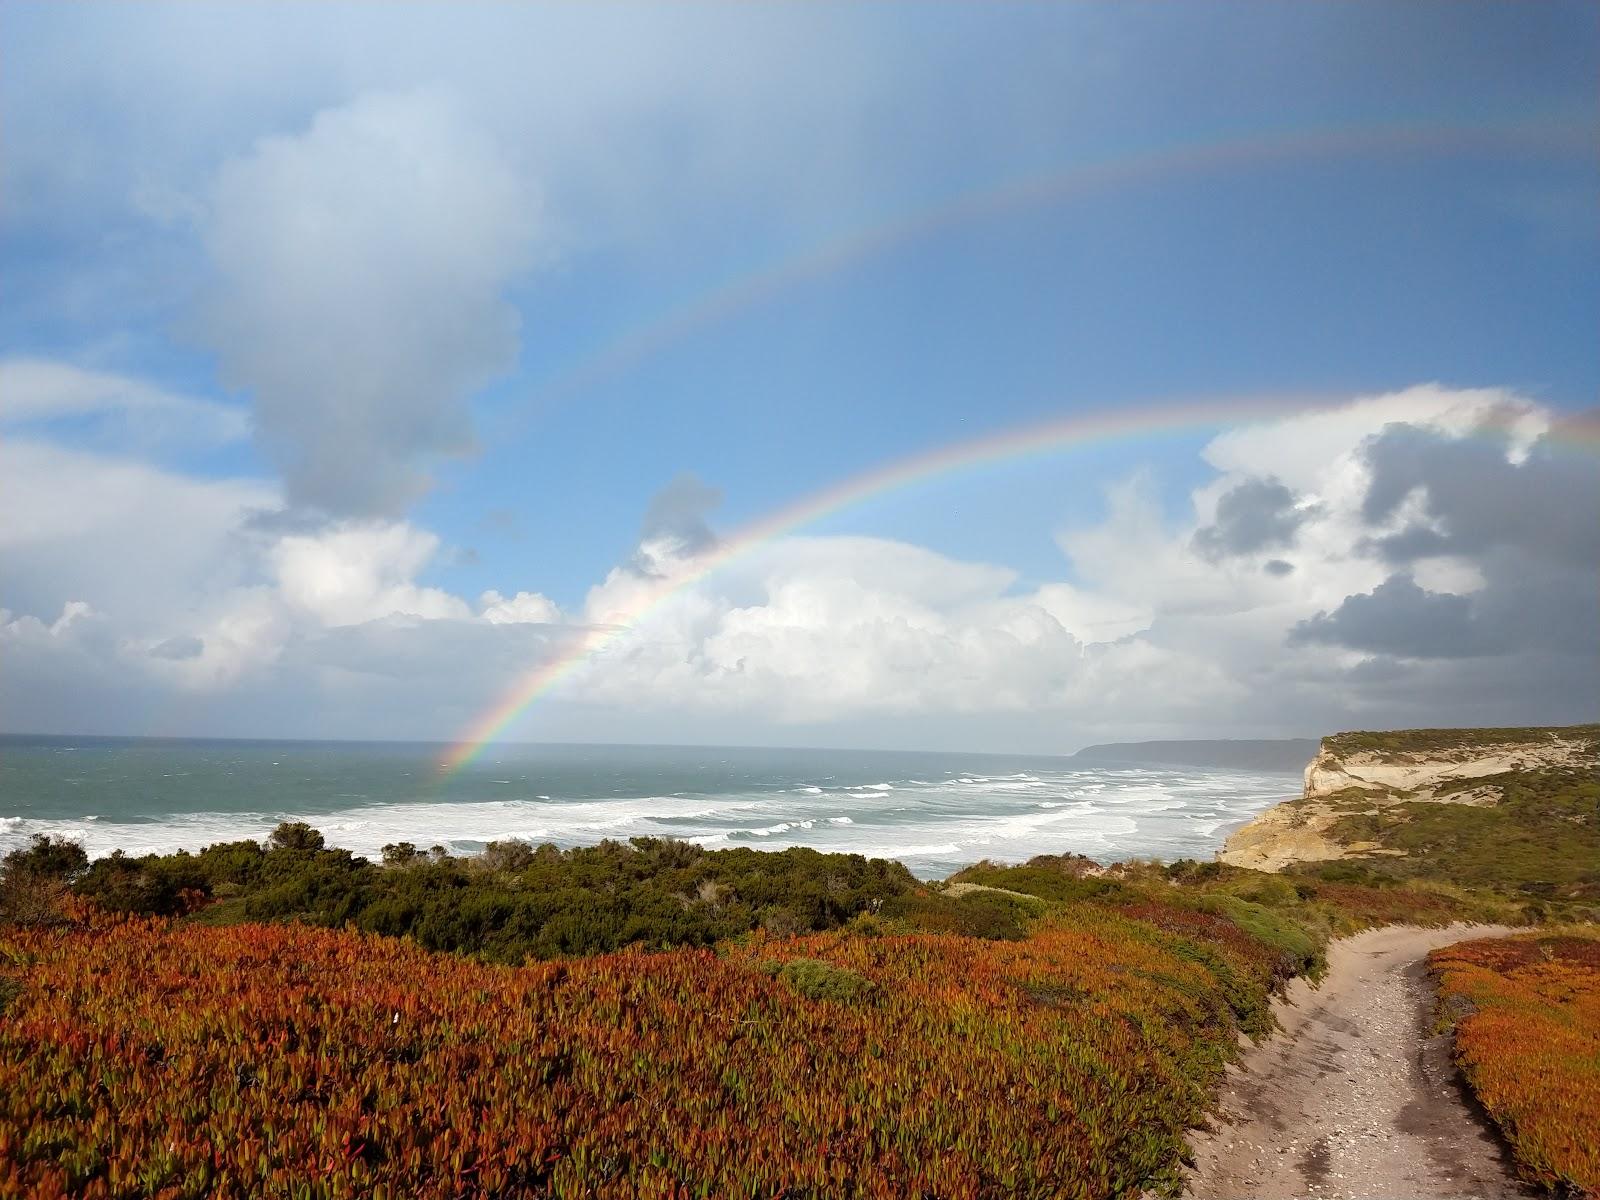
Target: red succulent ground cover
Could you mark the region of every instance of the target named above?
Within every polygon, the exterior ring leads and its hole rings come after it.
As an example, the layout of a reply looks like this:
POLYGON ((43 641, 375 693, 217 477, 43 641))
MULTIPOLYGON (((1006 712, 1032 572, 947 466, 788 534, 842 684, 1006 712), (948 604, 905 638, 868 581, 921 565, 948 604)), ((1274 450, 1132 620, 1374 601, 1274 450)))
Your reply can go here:
POLYGON ((1454 1021, 1456 1058, 1474 1091, 1505 1134, 1526 1178, 1546 1186, 1600 1198, 1600 933, 1586 932, 1468 941, 1434 952, 1430 961, 1440 985, 1441 1012, 1454 1021))
POLYGON ((15 990, 0 1020, 0 1196, 593 1197, 1098 1197, 1132 1193, 1176 1168, 1184 1128, 1198 1117, 1247 1011, 1264 1006, 1274 959, 1225 920, 1150 909, 1124 915, 1088 906, 1046 920, 1027 941, 1005 942, 944 935, 826 935, 661 953, 627 952, 510 968, 427 952, 406 941, 288 924, 211 927, 149 919, 81 921, 67 928, 0 930, 0 974, 15 990), (809 995, 786 980, 783 963, 852 973, 850 1002, 809 995))

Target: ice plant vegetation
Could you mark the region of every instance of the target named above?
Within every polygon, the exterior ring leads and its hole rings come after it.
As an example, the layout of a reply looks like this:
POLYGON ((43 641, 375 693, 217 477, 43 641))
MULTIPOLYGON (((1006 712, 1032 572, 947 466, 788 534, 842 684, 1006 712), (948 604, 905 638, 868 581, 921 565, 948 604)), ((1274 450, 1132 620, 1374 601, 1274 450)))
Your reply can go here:
POLYGON ((848 930, 781 939, 761 932, 709 949, 617 953, 512 967, 430 952, 409 940, 288 923, 211 926, 192 920, 115 916, 74 900, 74 919, 0 931, 0 973, 12 994, 0 1024, 0 1193, 51 1196, 941 1196, 1125 1196, 1170 1176, 1241 1029, 1264 1029, 1269 992, 1294 964, 1227 917, 1174 903, 1126 898, 1053 907, 1020 939, 887 932, 866 921, 848 930))
POLYGON ((1600 1198, 1600 936, 1590 927, 1510 938, 1468 941, 1434 952, 1430 963, 1440 982, 1440 1016, 1454 1027, 1456 1058, 1475 1093, 1506 1136, 1524 1175, 1539 1185, 1600 1198))

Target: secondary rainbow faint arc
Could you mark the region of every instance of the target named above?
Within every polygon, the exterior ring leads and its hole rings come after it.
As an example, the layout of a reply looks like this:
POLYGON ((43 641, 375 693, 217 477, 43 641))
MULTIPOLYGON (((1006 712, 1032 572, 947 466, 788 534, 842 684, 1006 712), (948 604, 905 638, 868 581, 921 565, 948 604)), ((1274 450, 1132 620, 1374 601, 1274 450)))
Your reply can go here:
POLYGON ((1490 151, 1584 158, 1593 152, 1586 134, 1556 122, 1484 125, 1412 124, 1344 127, 1188 143, 1127 153, 1003 182, 835 236, 767 266, 740 274, 609 340, 536 389, 529 406, 520 410, 523 422, 537 416, 541 405, 583 390, 689 338, 698 331, 728 321, 811 280, 825 279, 850 266, 937 233, 1024 210, 1175 177, 1208 175, 1254 164, 1411 152, 1452 155, 1490 151))
POLYGON ((684 570, 662 581, 625 612, 603 626, 589 626, 561 654, 529 673, 502 699, 473 722, 441 758, 440 769, 447 774, 467 764, 529 706, 553 689, 595 654, 618 641, 663 602, 762 544, 870 497, 954 471, 1121 437, 1209 429, 1226 424, 1307 411, 1308 403, 1286 403, 1281 395, 1269 400, 1254 398, 1198 405, 1192 397, 1182 403, 1130 409, 1110 409, 986 435, 894 461, 836 483, 743 526, 697 558, 684 570))

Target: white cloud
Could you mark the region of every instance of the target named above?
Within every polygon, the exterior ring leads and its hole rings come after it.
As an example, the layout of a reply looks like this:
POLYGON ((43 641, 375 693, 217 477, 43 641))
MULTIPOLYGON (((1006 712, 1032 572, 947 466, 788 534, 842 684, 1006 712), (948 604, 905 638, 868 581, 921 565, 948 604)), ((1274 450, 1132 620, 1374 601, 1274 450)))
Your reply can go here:
POLYGON ((72 635, 74 625, 91 620, 97 615, 89 604, 82 601, 67 601, 62 607, 60 614, 50 623, 28 614, 16 615, 4 609, 0 609, 0 634, 8 638, 38 642, 53 639, 59 640, 72 635))
POLYGON ((1333 503, 1348 504, 1365 488, 1365 476, 1353 457, 1364 441, 1381 433, 1386 424, 1407 423, 1460 437, 1485 424, 1503 424, 1512 435, 1512 456, 1519 459, 1529 444, 1549 428, 1550 416, 1530 400, 1506 389, 1457 389, 1427 383, 1391 393, 1361 397, 1344 404, 1282 419, 1255 422, 1218 435, 1203 451, 1204 460, 1221 472, 1257 476, 1268 471, 1298 491, 1313 492, 1333 503))
POLYGON ((84 368, 59 361, 25 357, 0 359, 0 422, 9 427, 37 426, 68 419, 91 420, 99 425, 98 435, 125 450, 178 443, 206 446, 236 441, 249 435, 251 421, 243 408, 177 394, 123 374, 84 368))
MULTIPOLYGON (((570 623, 545 594, 487 590, 473 603, 424 581, 441 545, 434 534, 404 521, 346 520, 277 532, 249 514, 273 496, 257 484, 202 481, 23 441, 0 446, 4 483, 36 501, 0 537, 6 580, 31 579, 5 619, 5 712, 19 711, 19 688, 33 689, 82 727, 85 713, 145 711, 158 696, 208 696, 201 727, 214 731, 449 737, 525 675, 575 647, 602 645, 531 718, 537 736, 720 740, 926 743, 931 729, 962 744, 1058 750, 1086 737, 1309 733, 1339 725, 1573 719, 1594 699, 1593 614, 1572 609, 1594 571, 1580 561, 1593 537, 1549 517, 1549 552, 1529 557, 1521 527, 1503 513, 1520 496, 1542 513, 1575 492, 1567 464, 1533 443, 1512 464, 1506 441, 1458 436, 1468 425, 1439 424, 1367 438, 1418 411, 1415 395, 1359 401, 1363 424, 1332 438, 1339 414, 1293 417, 1221 437, 1205 453, 1226 467, 1222 487, 1292 475, 1299 521, 1262 545, 1246 536, 1197 552, 1194 533, 1216 518, 1217 480, 1198 488, 1188 520, 1163 513, 1150 479, 1136 475, 1109 492, 1104 520, 1062 532, 1063 578, 1020 590, 1013 570, 873 537, 785 537, 750 550, 709 574, 681 536, 655 537, 592 589, 570 623), (1401 583, 1375 536, 1428 518, 1442 549, 1409 564, 1401 583), (1419 485, 1387 514, 1367 504, 1381 472, 1419 485), (1477 492, 1456 476, 1478 473, 1492 500, 1462 508, 1477 492), (1480 692, 1493 678, 1500 708, 1480 692)), ((1453 412, 1449 394, 1422 415, 1453 412)))
POLYGON ((29 437, 9 436, 0 441, 0 551, 6 605, 33 614, 57 610, 67 600, 83 600, 118 621, 139 626, 158 621, 180 621, 193 610, 197 596, 241 582, 240 528, 254 512, 279 505, 278 490, 254 479, 198 479, 133 459, 85 452, 29 437))
POLYGON ((491 590, 482 594, 479 601, 482 618, 493 624, 530 623, 555 623, 563 620, 559 607, 546 597, 538 593, 523 591, 508 599, 496 591, 491 590))
POLYGON ((418 586, 413 578, 426 567, 438 549, 439 538, 405 523, 365 522, 339 524, 314 534, 293 534, 281 537, 268 552, 280 597, 292 611, 307 615, 328 626, 354 624, 396 615, 441 619, 466 619, 471 611, 463 600, 439 589, 418 586))
POLYGON ((220 354, 226 380, 251 396, 263 445, 282 469, 290 502, 341 516, 394 516, 427 488, 430 463, 472 448, 467 398, 516 359, 520 318, 502 291, 527 266, 542 224, 537 198, 489 138, 440 93, 370 94, 319 114, 302 134, 266 138, 222 167, 211 196, 203 237, 218 276, 200 317, 201 328, 220 354))

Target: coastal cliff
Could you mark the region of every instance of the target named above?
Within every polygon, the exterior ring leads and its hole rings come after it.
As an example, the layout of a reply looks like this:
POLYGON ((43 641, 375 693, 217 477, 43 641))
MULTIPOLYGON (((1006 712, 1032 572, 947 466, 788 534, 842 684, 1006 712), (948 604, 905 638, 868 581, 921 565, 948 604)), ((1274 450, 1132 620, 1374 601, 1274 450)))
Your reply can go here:
POLYGON ((1350 858, 1404 857, 1408 852, 1383 835, 1410 821, 1417 804, 1486 807, 1500 805, 1509 783, 1552 772, 1592 772, 1600 767, 1600 726, 1535 729, 1418 730, 1377 733, 1346 733, 1324 738, 1305 772, 1303 796, 1273 807, 1234 832, 1218 855, 1220 862, 1272 872, 1298 862, 1316 862, 1350 858))

